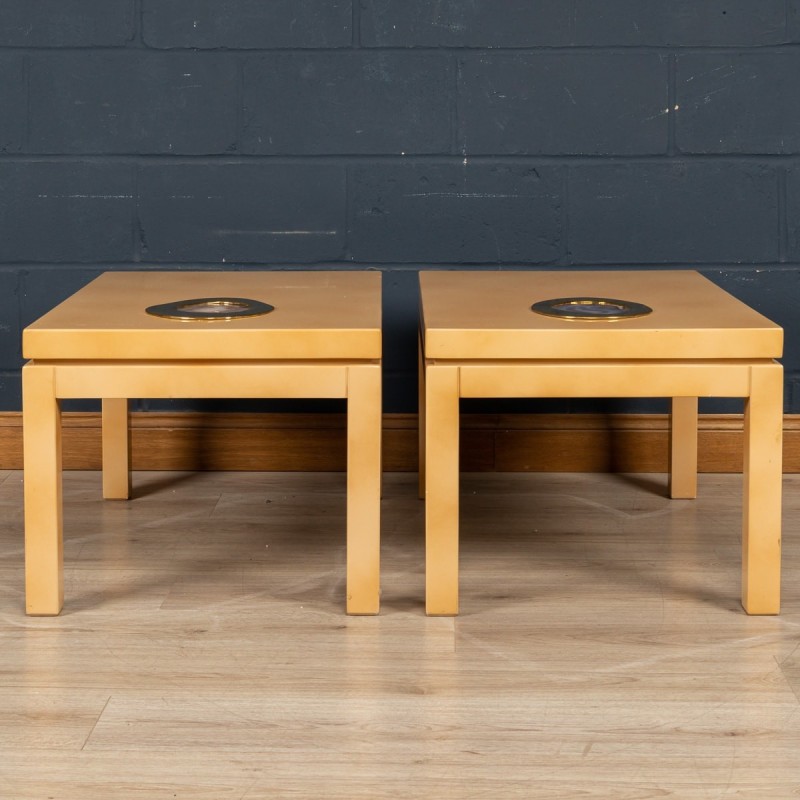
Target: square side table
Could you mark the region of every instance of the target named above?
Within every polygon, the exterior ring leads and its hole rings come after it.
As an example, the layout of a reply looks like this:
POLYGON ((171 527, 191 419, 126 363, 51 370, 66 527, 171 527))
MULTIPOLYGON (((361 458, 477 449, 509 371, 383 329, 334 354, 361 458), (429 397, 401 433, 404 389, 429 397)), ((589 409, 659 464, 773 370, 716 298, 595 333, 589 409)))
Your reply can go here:
POLYGON ((783 370, 774 360, 782 355, 783 330, 694 271, 617 271, 421 272, 420 397, 420 487, 426 501, 426 611, 433 616, 458 614, 459 462, 459 398, 468 397, 671 397, 670 497, 696 497, 698 396, 745 397, 745 435, 742 561, 742 605, 748 614, 779 614, 780 580, 783 370), (653 311, 638 317, 593 320, 545 316, 530 309, 534 303, 574 297, 606 298, 643 304, 653 311))
POLYGON ((23 353, 28 360, 23 370, 24 475, 26 590, 27 614, 57 615, 64 603, 61 474, 61 399, 102 398, 103 497, 126 500, 130 495, 129 398, 346 398, 347 404, 347 612, 353 614, 376 614, 379 609, 379 549, 381 440, 381 275, 373 272, 117 272, 105 273, 24 330, 23 353), (243 297, 274 305, 274 310, 262 316, 207 321, 166 319, 145 313, 149 306, 197 298, 243 297))

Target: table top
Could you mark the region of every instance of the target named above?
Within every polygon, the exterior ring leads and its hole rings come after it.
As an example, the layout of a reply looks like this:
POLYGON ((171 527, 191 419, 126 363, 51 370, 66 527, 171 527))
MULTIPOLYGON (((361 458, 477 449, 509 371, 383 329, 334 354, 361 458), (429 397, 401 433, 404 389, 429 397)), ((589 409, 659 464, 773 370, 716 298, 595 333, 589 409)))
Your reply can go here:
POLYGON ((422 325, 426 357, 436 359, 726 359, 776 358, 782 354, 784 330, 695 271, 685 270, 623 271, 555 270, 483 271, 432 271, 420 273, 422 325), (646 316, 615 320, 575 320, 550 317, 533 312, 530 307, 539 301, 576 296, 600 297, 644 304, 654 310, 646 316))
POLYGON ((372 271, 325 271, 189 272, 106 272, 23 330, 23 355, 27 358, 46 360, 90 359, 94 360, 273 359, 377 359, 381 357, 381 273, 372 271), (262 301, 275 307, 273 311, 262 316, 226 320, 192 321, 167 319, 147 314, 145 308, 154 305, 197 298, 232 297, 262 301))

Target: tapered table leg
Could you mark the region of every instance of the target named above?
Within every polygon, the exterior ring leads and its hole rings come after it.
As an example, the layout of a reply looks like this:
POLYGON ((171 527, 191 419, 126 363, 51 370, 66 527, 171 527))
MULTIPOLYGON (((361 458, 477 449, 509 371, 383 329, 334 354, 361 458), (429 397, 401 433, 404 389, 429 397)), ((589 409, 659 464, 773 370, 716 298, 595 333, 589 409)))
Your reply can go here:
POLYGON ((379 364, 368 364, 348 367, 347 435, 347 613, 365 615, 379 613, 381 451, 381 370, 379 364))
POLYGON ((420 500, 425 498, 425 438, 426 434, 425 429, 425 367, 423 343, 421 333, 418 338, 418 491, 420 500))
POLYGON ((698 397, 673 397, 671 403, 670 429, 669 480, 669 493, 671 498, 697 498, 698 418, 698 397))
POLYGON ((53 367, 28 363, 23 369, 23 420, 26 601, 27 613, 33 615, 57 615, 62 609, 64 596, 63 577, 62 470, 61 447, 61 421, 60 404, 55 395, 55 371, 53 367))
POLYGON ((458 381, 459 371, 457 367, 429 364, 426 369, 425 428, 426 432, 425 455, 426 509, 426 610, 429 615, 454 615, 458 614, 459 506, 459 392, 458 381))
POLYGON ((751 393, 745 404, 745 435, 742 558, 742 603, 746 613, 763 615, 778 614, 780 610, 782 455, 783 368, 777 363, 751 366, 751 393))
POLYGON ((129 417, 129 403, 127 399, 107 398, 102 400, 102 463, 103 497, 107 499, 129 499, 131 492, 131 459, 129 417))

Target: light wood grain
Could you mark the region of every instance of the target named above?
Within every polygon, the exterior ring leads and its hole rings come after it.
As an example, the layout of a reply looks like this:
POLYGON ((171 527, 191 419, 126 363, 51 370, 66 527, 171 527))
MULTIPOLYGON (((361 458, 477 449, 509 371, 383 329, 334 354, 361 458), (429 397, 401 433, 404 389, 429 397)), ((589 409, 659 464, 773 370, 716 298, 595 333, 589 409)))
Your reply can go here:
POLYGON ((230 279, 218 273, 106 272, 23 330, 23 355, 30 360, 23 366, 23 457, 26 482, 25 501, 26 603, 30 615, 55 615, 61 612, 64 596, 61 488, 62 455, 61 402, 68 399, 103 399, 101 432, 105 498, 128 498, 130 466, 128 401, 133 398, 304 398, 347 399, 347 440, 348 502, 347 613, 376 614, 379 606, 379 560, 381 447, 381 276, 380 272, 240 272, 230 279), (233 290, 240 297, 272 301, 269 314, 252 317, 185 321, 148 313, 156 303, 192 300, 189 296, 228 297, 233 290))
POLYGON ((747 617, 738 605, 742 476, 700 474, 698 500, 670 500, 664 475, 530 474, 466 474, 461 478, 461 617, 425 617, 423 515, 415 474, 387 474, 382 505, 382 615, 352 618, 344 614, 345 475, 341 473, 134 473, 132 501, 103 501, 100 472, 66 472, 63 479, 66 606, 61 617, 31 618, 23 613, 22 474, 0 470, 0 797, 12 800, 64 800, 344 798, 553 799, 734 798, 787 800, 797 795, 800 779, 800 476, 784 477, 784 600, 781 617, 747 617))
POLYGON ((694 359, 777 358, 782 354, 783 329, 693 270, 588 271, 572 270, 524 271, 424 271, 419 274, 426 357, 434 359, 478 359, 535 358, 549 360, 592 358, 615 359, 694 359), (653 309, 649 315, 613 320, 567 320, 531 312, 532 303, 559 298, 589 296, 643 303, 653 309))
POLYGON ((22 338, 24 358, 40 360, 72 358, 82 360, 108 360, 110 352, 120 359, 168 360, 229 360, 234 352, 239 359, 370 359, 381 358, 381 273, 366 271, 246 271, 173 272, 161 271, 106 272, 24 329, 22 338), (188 322, 162 318, 146 313, 147 306, 196 298, 232 296, 259 300, 275 307, 268 315, 207 322, 188 322))
POLYGON ((421 323, 419 372, 420 396, 425 395, 425 436, 424 459, 426 515, 427 607, 429 614, 458 614, 458 445, 460 398, 574 398, 671 397, 675 424, 670 444, 671 496, 694 497, 697 466, 697 413, 699 397, 745 398, 742 564, 742 605, 748 614, 778 614, 780 610, 781 487, 783 443, 783 367, 775 359, 782 355, 783 330, 696 272, 486 272, 420 272, 421 323), (614 298, 611 303, 641 302, 645 313, 628 317, 579 318, 537 314, 535 302, 571 298, 614 298))

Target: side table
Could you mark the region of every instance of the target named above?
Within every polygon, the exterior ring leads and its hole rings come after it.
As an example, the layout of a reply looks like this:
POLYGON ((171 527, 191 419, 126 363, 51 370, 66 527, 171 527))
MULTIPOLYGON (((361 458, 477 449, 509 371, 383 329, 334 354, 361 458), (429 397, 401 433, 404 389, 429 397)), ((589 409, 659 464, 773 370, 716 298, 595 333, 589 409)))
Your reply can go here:
POLYGON ((744 485, 742 557, 742 605, 748 614, 778 614, 780 603, 781 494, 783 371, 774 360, 782 355, 783 330, 694 271, 449 271, 421 273, 420 402, 420 476, 426 502, 426 611, 434 616, 458 614, 459 448, 459 397, 671 397, 670 497, 696 497, 698 396, 745 397, 744 485), (623 300, 651 308, 642 316, 617 319, 558 318, 533 312, 533 303, 576 297, 623 300))
POLYGON ((381 445, 381 275, 375 272, 151 272, 106 272, 23 331, 23 355, 30 360, 23 368, 24 474, 26 585, 27 613, 34 615, 57 615, 64 603, 61 477, 61 433, 60 400, 67 398, 102 398, 103 497, 124 499, 130 496, 129 398, 347 398, 347 613, 376 614, 379 608, 379 544, 381 445), (274 310, 261 316, 206 321, 167 319, 146 313, 148 307, 192 298, 244 298, 272 305, 274 310))

